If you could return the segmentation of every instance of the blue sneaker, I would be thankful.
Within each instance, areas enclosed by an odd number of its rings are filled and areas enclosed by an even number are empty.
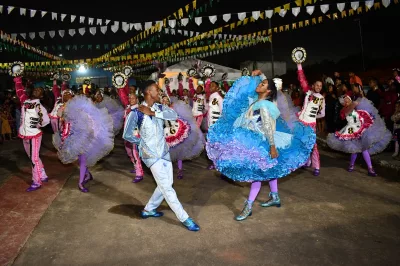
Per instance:
[[[141,216],[144,220],[145,219],[152,217],[159,218],[157,217],[161,217],[165,214],[162,212],[158,212],[155,210],[149,212],[144,210],[142,211],[141,212]]]
[[[181,223],[190,231],[199,231],[200,229],[200,227],[190,218],[187,219],[183,222]]]

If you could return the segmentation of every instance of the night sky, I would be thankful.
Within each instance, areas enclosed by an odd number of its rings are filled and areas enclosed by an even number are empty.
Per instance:
[[[307,64],[311,64],[327,59],[335,61],[353,54],[360,53],[360,36],[357,18],[361,19],[362,31],[365,55],[372,58],[383,57],[399,57],[398,44],[395,39],[399,22],[398,16],[400,9],[400,4],[391,4],[387,9],[382,6],[380,10],[366,13],[346,19],[331,21],[301,29],[273,35],[274,56],[276,61],[286,61],[289,68],[293,66],[290,56],[292,49],[299,46],[304,47],[308,53]],[[166,17],[192,1],[175,0],[171,1],[123,1],[119,0],[107,1],[103,4],[99,1],[28,1],[15,0],[0,2],[5,6],[9,5],[68,14],[130,22],[137,22],[156,21]],[[63,51],[47,50],[56,55],[62,53],[65,59],[93,58],[105,53],[104,44],[120,44],[138,33],[134,30],[126,33],[121,30],[113,34],[109,29],[105,36],[98,31],[94,37],[89,32],[83,36],[77,35],[70,37],[66,32],[66,37],[62,38],[57,35],[52,39],[47,35],[44,40],[37,35],[34,40],[27,38],[26,42],[34,46],[63,46]],[[220,16],[214,25],[209,22],[207,16],[258,10],[265,10],[290,2],[283,0],[278,1],[252,0],[241,1],[221,0],[213,0],[211,8],[209,1],[197,0],[198,8],[208,2],[207,12],[203,12],[200,16],[204,16],[202,25],[198,26],[193,22],[189,22],[188,26],[181,29],[203,32],[225,24]],[[19,33],[78,28],[83,27],[79,22],[70,23],[69,16],[64,20],[69,22],[52,21],[50,12],[42,19],[39,13],[35,18],[30,18],[28,12],[26,17],[19,16],[19,9],[15,9],[10,15],[6,15],[6,8],[0,16],[0,28],[8,33]],[[271,56],[270,45],[266,43],[231,53],[207,58],[205,60],[238,68],[241,61],[252,60],[269,60]],[[283,19],[274,14],[272,21],[272,25],[282,25],[310,17],[303,9],[297,19],[289,11]],[[268,20],[260,20],[234,31],[231,34],[244,34],[268,28]],[[7,53],[3,50],[0,54],[0,62],[10,62],[16,60],[28,60],[17,53]],[[75,45],[102,45],[100,50],[77,49],[78,51],[65,51],[65,45]],[[163,34],[158,42],[169,44],[182,40],[184,36],[172,36]],[[325,0],[316,4],[345,2],[341,0],[333,1]],[[237,15],[233,13],[230,23],[237,20]],[[313,16],[321,13],[318,6]],[[157,51],[156,46],[145,51]],[[330,14],[337,7],[331,6]],[[350,8],[348,2],[346,9]]]

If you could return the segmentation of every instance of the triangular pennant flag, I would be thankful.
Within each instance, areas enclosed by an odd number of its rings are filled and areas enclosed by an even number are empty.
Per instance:
[[[231,14],[225,14],[223,15],[223,19],[226,23],[227,22],[231,19]]]
[[[181,21],[182,26],[186,26],[188,23],[189,19],[187,18],[182,18]]]
[[[101,26],[100,29],[103,34],[105,34],[107,32],[107,28],[109,27],[105,26]]]
[[[292,9],[292,13],[296,18],[300,12],[300,7],[295,7],[293,8]]]
[[[135,30],[140,31],[138,30],[142,30],[142,26],[141,23],[135,23],[134,26]]]
[[[213,16],[209,16],[209,19],[212,24],[214,24],[217,20],[217,16],[215,15]]]
[[[39,32],[39,35],[43,40],[45,36],[45,32]]]
[[[342,12],[343,11],[345,7],[345,3],[337,3],[337,7],[340,12]]]
[[[176,24],[176,20],[168,20],[168,24],[171,28],[175,28]]]
[[[69,29],[69,31],[68,31],[71,37],[72,35],[72,37],[76,34],[76,30],[74,29]]]
[[[65,34],[65,30],[59,30],[58,32],[61,38],[63,38]]]
[[[26,39],[26,33],[20,33],[21,36],[25,39]]]
[[[129,23],[125,22],[122,22],[122,29],[125,33],[126,32],[129,30]]]
[[[195,17],[195,22],[199,27],[202,23],[202,17]]]
[[[80,16],[79,18],[79,22],[82,23],[84,23],[85,19],[85,16]]]
[[[97,19],[96,21],[96,25],[102,25],[102,19]]]
[[[30,32],[29,35],[29,37],[33,40],[35,37],[35,32]]]
[[[3,12],[3,5],[0,5],[0,14],[4,13]]]
[[[75,20],[76,19],[76,15],[71,15],[71,22],[72,24]]]
[[[49,31],[49,36],[52,38],[56,37],[55,36],[55,31]]]
[[[106,24],[107,26],[110,22],[110,20],[106,19],[105,25]]]
[[[129,25],[129,30],[133,30],[132,29],[134,26],[133,22],[132,24],[131,22]]]
[[[382,0],[382,3],[385,8],[386,8],[390,5],[390,1],[392,0]]]
[[[79,28],[78,31],[82,36],[85,34],[86,30],[85,28]]]
[[[20,8],[20,13],[21,17],[22,15],[25,16],[26,14],[26,8]]]
[[[145,22],[145,30],[147,30],[151,28],[152,26],[152,22]]]
[[[89,30],[89,32],[93,35],[97,34],[96,33],[96,27],[90,27]]]
[[[288,10],[282,9],[279,11],[279,15],[282,17],[284,17],[286,15],[287,11]]]
[[[119,27],[119,22],[115,21],[114,23],[115,24],[111,26],[111,30],[115,33],[118,31]]]
[[[260,11],[253,11],[252,13],[252,17],[256,20],[258,20],[258,19],[260,16]]]
[[[188,31],[186,30],[184,30],[184,36],[188,36]]]
[[[89,25],[93,25],[93,23],[94,19],[89,17],[88,19],[88,23]]]
[[[65,21],[64,20],[66,16],[66,14],[60,14],[61,20],[61,21]]]
[[[306,6],[306,12],[310,15],[312,15],[314,11],[315,7],[316,6]]]
[[[243,13],[238,13],[238,18],[241,22],[242,21],[246,18],[246,12],[241,12]]]
[[[17,33],[12,33],[11,36],[12,39],[16,39],[17,35]]]
[[[47,11],[41,11],[41,17],[43,18],[47,13]]]
[[[57,20],[57,13],[53,12],[52,13],[52,20]]]
[[[30,16],[31,18],[35,16],[37,11],[38,10],[32,10],[31,8],[30,12]]]
[[[9,15],[12,11],[13,11],[15,7],[11,6],[8,6],[7,9]]]
[[[266,9],[265,14],[267,18],[271,18],[273,14],[273,10],[267,10]]]
[[[370,8],[369,9],[373,6],[374,2],[374,0],[370,0],[365,2],[366,7]]]
[[[359,6],[359,2],[358,1],[356,2],[351,2],[351,6],[353,10],[357,10]]]
[[[325,14],[329,9],[329,4],[324,4],[320,6],[321,12]]]

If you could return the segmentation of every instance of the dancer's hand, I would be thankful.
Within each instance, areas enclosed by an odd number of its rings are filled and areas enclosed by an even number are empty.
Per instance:
[[[139,111],[146,115],[153,116],[155,115],[155,112],[152,111],[150,107],[144,105],[140,105],[138,108]]]
[[[270,155],[272,159],[276,158],[278,157],[278,153],[275,146],[271,146],[270,149]]]
[[[256,70],[252,71],[252,76],[258,76],[262,74],[261,70]]]

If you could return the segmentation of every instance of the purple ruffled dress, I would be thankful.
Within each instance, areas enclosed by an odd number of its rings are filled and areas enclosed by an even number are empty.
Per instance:
[[[117,135],[123,126],[124,120],[124,111],[125,111],[123,107],[117,100],[113,99],[106,95],[103,95],[103,101],[99,103],[95,103],[98,108],[106,108],[108,112],[112,118],[113,122],[113,127],[114,135]]]

